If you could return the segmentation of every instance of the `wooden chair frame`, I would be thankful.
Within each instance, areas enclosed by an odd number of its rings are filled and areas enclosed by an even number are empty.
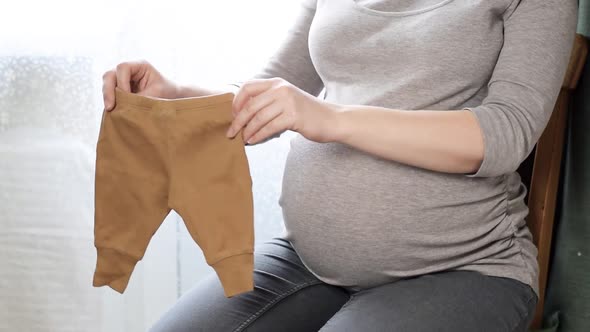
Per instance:
[[[521,165],[518,171],[528,189],[528,200],[529,214],[526,221],[532,233],[534,242],[538,249],[539,277],[539,284],[540,296],[531,328],[541,328],[544,302],[547,283],[552,236],[554,224],[556,200],[559,185],[567,116],[572,92],[576,87],[582,72],[588,52],[588,43],[584,36],[577,34],[575,40],[568,67],[561,90],[551,117],[533,152],[529,156]]]

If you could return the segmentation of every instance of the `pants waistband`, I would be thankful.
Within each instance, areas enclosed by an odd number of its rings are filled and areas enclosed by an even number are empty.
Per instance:
[[[116,103],[123,103],[143,108],[153,108],[154,106],[170,108],[177,110],[200,109],[215,106],[221,104],[233,102],[234,95],[232,92],[196,97],[192,97],[172,99],[159,98],[155,97],[143,96],[125,91],[115,86],[115,91]]]

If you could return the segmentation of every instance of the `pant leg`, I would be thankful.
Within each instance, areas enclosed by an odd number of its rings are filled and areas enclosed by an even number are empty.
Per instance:
[[[463,271],[452,271],[439,273],[403,280],[354,293],[340,311],[333,316],[320,331],[325,332],[351,332],[361,331],[366,332],[389,331],[404,332],[447,331],[451,332],[474,331],[506,332],[527,331],[527,327],[532,319],[537,300],[535,293],[529,286],[512,279],[486,276],[477,272]]]
[[[124,94],[117,89],[116,106],[112,113],[104,111],[96,151],[94,243],[97,250],[97,261],[93,281],[95,287],[106,285],[121,293],[125,290],[136,263],[141,260],[151,238],[170,210],[167,205],[168,193],[168,181],[166,159],[167,151],[164,133],[166,122],[157,110],[151,110],[128,103]]]
[[[149,331],[154,332],[196,332],[200,331],[213,332],[237,332],[241,331],[258,332],[278,331],[285,332],[315,332],[349,299],[349,293],[344,289],[323,283],[310,273],[304,266],[288,241],[276,238],[256,247],[254,276],[255,288],[253,292],[248,292],[229,298],[225,297],[219,281],[213,276],[201,282],[179,299],[175,305],[164,314]]]
[[[214,268],[223,286],[226,296],[230,297],[253,289],[254,214],[253,209],[252,184],[248,163],[243,142],[240,138],[229,139],[225,134],[232,121],[231,107],[234,95],[229,94],[222,97],[193,99],[192,107],[177,110],[173,128],[171,132],[174,150],[171,156],[171,192],[170,203],[172,208],[177,211],[184,221],[190,234],[202,250],[207,263]]]

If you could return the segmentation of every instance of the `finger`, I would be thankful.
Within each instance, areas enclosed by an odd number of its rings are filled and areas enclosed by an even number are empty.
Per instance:
[[[243,107],[242,110],[251,108],[255,110],[260,110],[269,105],[277,99],[275,91],[273,89],[269,89],[253,97],[251,97],[248,101]]]
[[[235,96],[232,103],[232,111],[237,114],[244,106],[245,103],[252,97],[254,97],[263,92],[269,89],[275,83],[275,79],[256,79],[247,81],[243,84]]]
[[[282,111],[282,107],[279,103],[274,103],[257,112],[254,117],[250,120],[242,132],[244,142],[247,142],[251,137],[253,135],[269,123],[275,118],[281,115]]]
[[[242,110],[235,115],[231,125],[226,134],[229,137],[234,137],[237,132],[243,127],[246,126],[255,115],[260,110],[274,102],[275,102],[276,97],[272,90],[269,89],[255,97],[251,98],[246,104]]]
[[[264,126],[254,134],[247,140],[248,144],[252,145],[261,142],[278,133],[287,130],[289,127],[289,118],[281,111],[280,115],[271,120],[268,124]]]
[[[117,86],[123,90],[127,92],[131,92],[131,82],[132,80],[136,82],[140,80],[145,74],[145,61],[140,60],[138,61],[133,61],[123,62],[117,65],[116,72]]]
[[[232,138],[244,127],[246,126],[249,121],[253,118],[258,110],[248,106],[248,107],[239,112],[234,118],[229,127],[226,133],[226,136]]]
[[[130,81],[134,83],[135,91],[132,90],[132,92],[139,91],[144,91],[149,82],[150,73],[153,73],[154,75],[159,74],[156,69],[151,66],[146,60],[140,60],[132,63],[132,67],[130,73],[131,74]]]
[[[115,105],[115,96],[116,76],[116,72],[113,70],[109,70],[103,74],[103,85],[102,89],[104,106],[105,111],[109,111],[113,109]]]

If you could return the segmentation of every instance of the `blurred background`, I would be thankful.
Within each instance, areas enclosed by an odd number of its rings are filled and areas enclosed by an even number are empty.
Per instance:
[[[107,287],[94,288],[91,283],[97,256],[93,241],[95,148],[102,111],[102,74],[125,60],[146,59],[167,77],[179,83],[213,86],[247,79],[263,66],[286,34],[299,6],[299,0],[211,1],[155,0],[20,0],[0,2],[0,331],[145,331],[184,293],[202,278],[214,272],[205,262],[201,251],[191,238],[179,216],[172,211],[152,239],[143,260],[139,262],[123,295]],[[253,183],[255,214],[256,244],[282,232],[282,219],[278,200],[285,157],[293,134],[289,132],[263,144],[246,147]]]

